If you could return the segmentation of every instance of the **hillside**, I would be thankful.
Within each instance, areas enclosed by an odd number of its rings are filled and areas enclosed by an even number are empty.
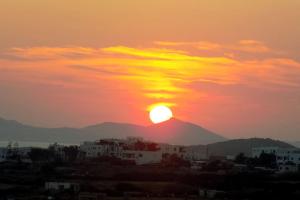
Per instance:
[[[245,155],[250,156],[252,148],[259,147],[274,147],[289,148],[293,148],[295,147],[289,144],[278,140],[274,140],[267,138],[268,139],[258,138],[251,138],[249,139],[240,139],[230,140],[222,142],[219,142],[207,145],[209,155],[224,155],[222,156],[230,155],[234,155],[234,156],[240,153],[244,153]]]

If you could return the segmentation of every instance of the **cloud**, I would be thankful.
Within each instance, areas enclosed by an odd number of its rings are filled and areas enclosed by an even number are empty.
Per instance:
[[[117,82],[135,90],[142,96],[157,101],[168,100],[171,105],[176,105],[175,100],[190,94],[200,94],[201,92],[190,86],[193,82],[223,85],[247,85],[247,87],[259,87],[269,89],[278,89],[283,88],[296,89],[300,89],[300,64],[291,58],[275,55],[276,51],[267,46],[262,42],[251,40],[242,40],[232,44],[222,44],[210,42],[180,42],[158,41],[154,45],[145,47],[115,46],[103,48],[79,47],[46,47],[12,48],[1,55],[10,55],[0,61],[7,66],[11,65],[14,69],[18,68],[22,69],[26,68],[34,73],[42,73],[49,76],[60,74],[73,77],[77,80],[89,82],[92,80],[94,84],[102,80],[108,80]],[[243,58],[235,58],[236,52],[243,52],[248,55],[260,54],[264,54],[263,58],[258,56]],[[210,55],[203,54],[203,50],[208,51]],[[194,51],[195,49],[202,50],[202,51]],[[23,60],[28,60],[25,64]]]
[[[8,52],[3,53],[5,55],[21,59],[33,60],[37,60],[58,59],[62,59],[69,58],[76,59],[90,57],[99,55],[99,54],[101,50],[99,49],[92,48],[86,47],[36,47],[22,48],[14,47],[16,48],[11,48]]]
[[[276,53],[280,53],[280,52],[269,47],[264,43],[260,41],[254,40],[241,40],[237,42],[230,44],[223,44],[211,42],[204,41],[194,42],[185,42],[163,41],[156,41],[153,43],[159,46],[170,47],[186,47],[193,48],[204,51],[221,51],[228,54],[231,52],[231,53],[236,52],[240,52],[257,54]]]

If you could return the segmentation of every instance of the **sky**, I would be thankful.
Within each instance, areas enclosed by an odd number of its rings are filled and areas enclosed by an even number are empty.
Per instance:
[[[200,125],[229,138],[268,137],[293,141],[300,140],[300,25],[300,0],[294,0],[172,0],[44,0],[0,0],[0,116],[36,126],[53,127],[67,126],[80,127],[105,121],[124,122],[150,126],[149,111],[153,105],[167,105],[172,109],[174,117]]]

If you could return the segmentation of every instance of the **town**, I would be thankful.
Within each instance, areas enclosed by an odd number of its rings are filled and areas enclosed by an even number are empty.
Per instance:
[[[1,199],[21,199],[26,193],[27,199],[78,199],[82,200],[91,199],[202,199],[220,199],[249,197],[250,193],[254,200],[257,195],[270,195],[277,192],[279,196],[288,194],[281,192],[287,189],[292,197],[299,197],[300,148],[286,148],[275,146],[255,147],[251,148],[251,155],[247,155],[243,152],[232,155],[219,155],[211,151],[209,146],[189,146],[165,144],[148,141],[138,137],[128,137],[124,139],[102,139],[95,141],[85,141],[78,145],[67,146],[55,143],[46,148],[28,147],[19,147],[17,143],[9,143],[6,147],[0,148],[0,187]],[[267,191],[258,185],[268,183],[269,187]],[[279,185],[282,185],[282,190],[270,192]]]

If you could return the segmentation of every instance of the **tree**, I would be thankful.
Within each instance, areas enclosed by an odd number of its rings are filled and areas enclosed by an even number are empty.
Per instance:
[[[187,167],[191,165],[190,164],[189,161],[187,161],[180,157],[176,154],[172,154],[166,157],[162,160],[162,164],[168,167],[179,167],[183,166]]]
[[[78,146],[67,146],[69,147],[64,147],[63,152],[64,150],[65,157],[68,162],[72,162],[76,161],[77,157],[78,157],[79,151]]]
[[[32,148],[30,152],[28,154],[29,158],[33,161],[31,162],[48,162],[54,159],[54,153],[47,149],[37,148]]]
[[[269,168],[276,168],[276,155],[272,154],[264,153],[262,153],[259,158],[259,164],[262,166]]]
[[[247,160],[247,157],[243,154],[245,153],[242,153],[238,154],[235,158],[235,162],[239,164],[245,164]]]

